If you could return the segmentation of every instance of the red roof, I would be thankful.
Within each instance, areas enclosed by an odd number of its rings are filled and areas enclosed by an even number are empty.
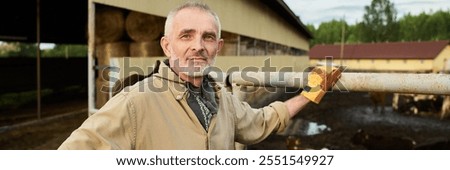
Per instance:
[[[413,42],[397,42],[377,43],[355,44],[348,44],[344,45],[344,53],[343,58],[346,59],[432,59],[436,58],[441,51],[449,44],[449,40],[443,40],[441,41]],[[327,56],[332,56],[337,59],[340,57],[340,53],[341,45],[316,45],[310,50],[309,55],[310,59],[323,59]]]

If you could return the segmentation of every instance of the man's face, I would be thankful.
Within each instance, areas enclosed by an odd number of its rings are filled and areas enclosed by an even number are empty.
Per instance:
[[[223,44],[223,40],[218,38],[218,28],[212,15],[206,12],[193,8],[187,8],[179,11],[173,18],[172,27],[165,37],[161,38],[161,45],[164,51],[165,55],[169,57],[170,66],[177,74],[184,74],[191,77],[195,77],[202,76],[207,74],[208,67],[213,65],[217,54]]]

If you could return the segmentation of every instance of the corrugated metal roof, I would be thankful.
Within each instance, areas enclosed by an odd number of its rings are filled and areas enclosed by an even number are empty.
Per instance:
[[[441,51],[449,44],[449,40],[442,40],[440,41],[412,42],[395,42],[377,43],[355,44],[348,44],[344,45],[344,51],[343,58],[346,59],[432,59],[436,58]],[[340,57],[340,53],[341,45],[316,45],[311,49],[309,53],[310,59],[322,59],[328,56],[332,56],[337,59]]]

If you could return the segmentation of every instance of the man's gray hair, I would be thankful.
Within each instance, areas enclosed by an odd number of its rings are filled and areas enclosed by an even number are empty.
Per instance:
[[[221,26],[219,18],[217,14],[206,4],[201,2],[195,1],[189,1],[170,11],[167,17],[165,24],[164,35],[167,36],[169,32],[171,32],[173,22],[173,18],[177,13],[183,9],[190,8],[194,8],[199,9],[205,12],[207,12],[213,16],[217,27],[218,29],[218,38],[222,37],[221,36]]]

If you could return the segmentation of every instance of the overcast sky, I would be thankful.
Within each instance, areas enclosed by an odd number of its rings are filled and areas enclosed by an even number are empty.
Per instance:
[[[354,24],[357,22],[361,22],[364,14],[364,6],[369,6],[372,0],[284,0],[285,2],[296,15],[300,17],[301,21],[305,24],[313,24],[317,27],[321,22],[331,21],[333,19],[340,19],[345,18],[348,24]],[[424,11],[424,12],[428,13],[431,11],[438,11],[439,9],[446,10],[444,11],[450,10],[450,0],[390,0],[394,5],[397,10],[397,18],[399,19],[405,14],[410,13],[414,15],[419,14]]]

